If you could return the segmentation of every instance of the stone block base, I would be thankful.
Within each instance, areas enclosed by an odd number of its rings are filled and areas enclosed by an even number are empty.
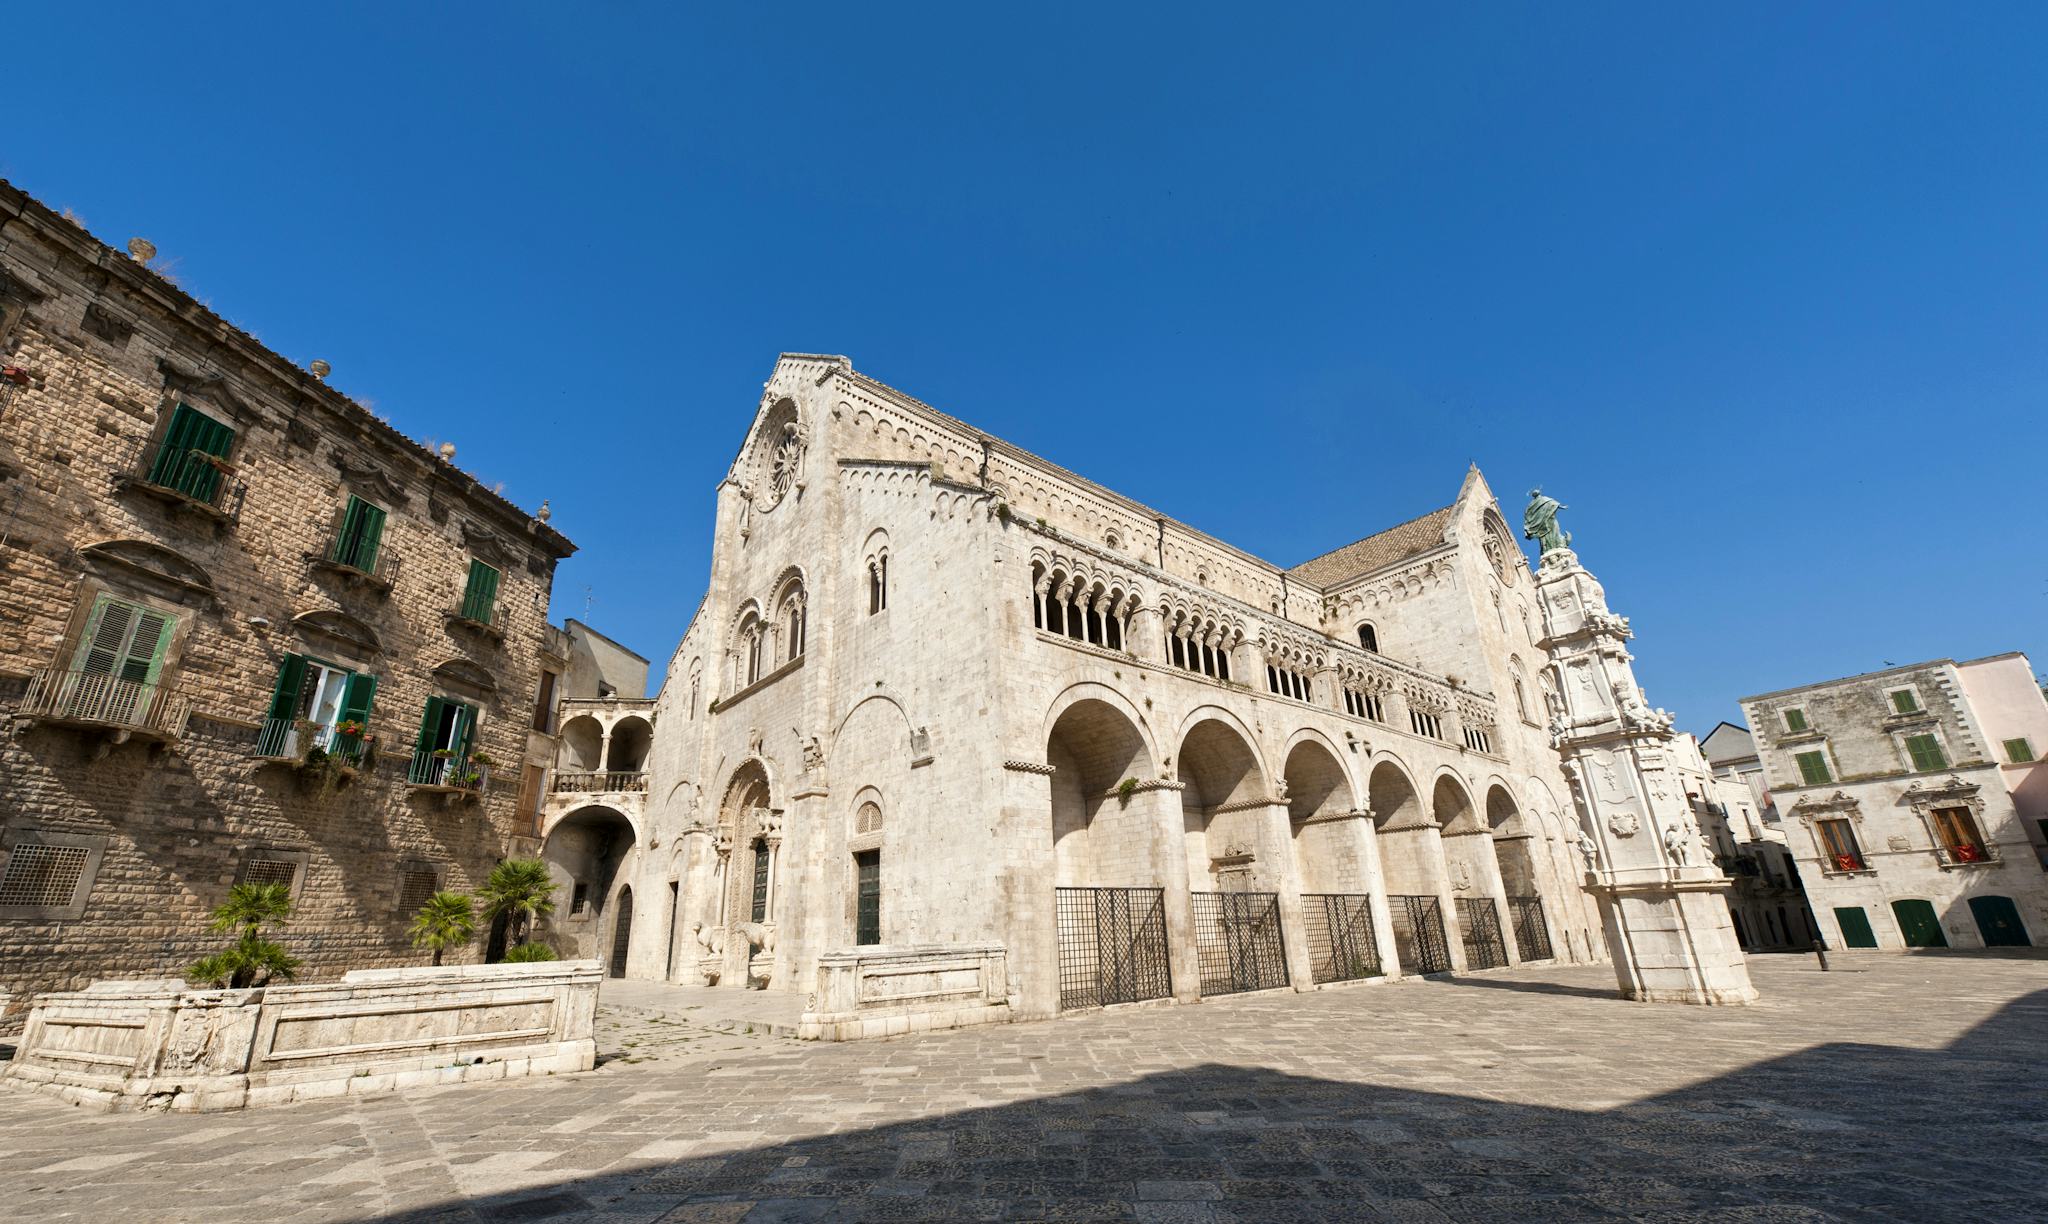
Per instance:
[[[808,1040],[858,1040],[1008,1021],[1012,1018],[1007,992],[1006,951],[1001,943],[905,946],[870,946],[825,953],[819,960],[816,991],[799,1023],[798,1037]]]
[[[595,961],[358,971],[331,985],[194,991],[178,980],[100,982],[81,992],[41,996],[34,1003],[19,1049],[0,1080],[101,1109],[205,1112],[521,1076],[590,1070],[595,1064],[593,1025],[600,971]]]
[[[1614,963],[1622,997],[1647,1002],[1672,1002],[1702,1005],[1740,1005],[1754,1002],[1759,997],[1750,980],[1746,959],[1737,942],[1724,896],[1728,884],[1717,873],[1694,872],[1655,882],[1608,883],[1595,887],[1602,900],[1603,921],[1610,947],[1617,952]]]

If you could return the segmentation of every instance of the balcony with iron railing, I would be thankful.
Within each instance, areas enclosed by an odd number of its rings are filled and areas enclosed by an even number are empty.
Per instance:
[[[164,446],[160,443],[144,443],[127,469],[115,476],[116,489],[129,490],[221,523],[233,520],[245,495],[245,487],[237,478],[237,468],[225,459],[196,449]]]
[[[416,791],[461,796],[473,801],[481,796],[489,781],[490,762],[466,750],[439,749],[422,744],[414,746],[407,766],[406,783]]]
[[[644,793],[647,788],[647,773],[643,770],[563,770],[556,773],[551,790],[556,794],[617,794]]]
[[[333,765],[353,770],[359,769],[374,756],[375,737],[364,734],[361,724],[350,721],[329,725],[307,720],[268,718],[260,725],[253,753],[263,760],[290,762],[306,765]]]
[[[388,594],[396,580],[402,562],[399,553],[388,547],[378,547],[366,564],[360,555],[361,546],[338,535],[324,552],[306,554],[306,560],[313,568],[338,575],[353,585],[367,586],[380,594]]]
[[[190,709],[189,700],[167,684],[127,680],[113,676],[70,669],[44,668],[33,673],[17,714],[28,720],[56,725],[113,731],[117,741],[133,738],[172,742],[182,734]]]
[[[502,642],[505,636],[504,623],[504,607],[502,601],[486,602],[466,599],[461,605],[446,614],[446,619],[451,628],[461,629],[496,642]]]

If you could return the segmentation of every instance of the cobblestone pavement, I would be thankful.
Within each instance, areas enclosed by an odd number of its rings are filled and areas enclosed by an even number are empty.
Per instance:
[[[95,1116],[35,1094],[0,1092],[0,1218],[119,1220],[715,1221],[1024,1219],[1181,1221],[1650,1219],[1775,1221],[2048,1219],[2048,960],[1984,955],[1885,956],[1822,975],[1806,957],[1755,961],[1763,1004],[1738,1010],[1638,1005],[1615,1000],[1605,968],[1547,969],[1116,1011],[1041,1023],[846,1045],[803,1044],[607,1010],[600,1035],[606,1063],[595,1073],[214,1116]]]

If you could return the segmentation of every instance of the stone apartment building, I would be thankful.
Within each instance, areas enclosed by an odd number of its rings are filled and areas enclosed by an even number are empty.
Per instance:
[[[95,978],[170,974],[219,944],[206,916],[237,880],[287,882],[298,907],[285,939],[315,981],[357,967],[419,963],[404,934],[410,915],[435,888],[471,888],[537,824],[516,797],[526,763],[552,760],[552,740],[531,740],[544,664],[559,675],[574,661],[546,638],[553,567],[574,548],[561,534],[452,466],[452,447],[432,455],[320,380],[268,350],[132,257],[118,253],[8,184],[0,187],[0,607],[0,704],[11,733],[0,739],[0,990],[12,992],[17,1016],[29,992],[80,987]]]
[[[2008,653],[1964,662],[1932,661],[1747,698],[1741,702],[1815,915],[1828,946],[1839,948],[1970,947],[2029,945],[2048,937],[2048,774],[2038,758],[2048,741],[2048,707],[2024,654]]]
[[[1599,961],[1608,955],[1598,908],[1583,886],[1579,824],[1546,713],[1556,703],[1531,572],[1479,471],[1468,472],[1453,504],[1290,569],[1252,556],[1004,442],[857,372],[844,358],[790,354],[779,360],[718,496],[711,581],[651,703],[616,702],[572,735],[546,811],[547,856],[597,920],[578,944],[626,976],[813,991],[821,967],[862,955],[1007,955],[1007,988],[1019,1016],[1108,1003],[1549,960]]]

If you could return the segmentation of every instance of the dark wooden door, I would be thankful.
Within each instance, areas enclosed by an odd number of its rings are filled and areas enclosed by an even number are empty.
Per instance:
[[[1841,929],[1845,948],[1874,948],[1878,946],[1866,913],[1862,907],[1836,907],[1834,912]]]
[[[1933,906],[1927,900],[1895,900],[1891,905],[1907,947],[1935,948],[1949,946]]]
[[[861,945],[877,945],[882,943],[880,910],[881,906],[880,855],[879,849],[855,853],[857,883],[856,913],[857,923],[856,944]]]
[[[2010,898],[2002,896],[1970,897],[1969,905],[1987,947],[2013,946],[2030,946],[2031,942],[2021,921],[2016,906]]]
[[[629,950],[633,907],[633,900],[631,888],[621,889],[616,903],[618,908],[609,962],[609,976],[616,978],[625,978]]]

